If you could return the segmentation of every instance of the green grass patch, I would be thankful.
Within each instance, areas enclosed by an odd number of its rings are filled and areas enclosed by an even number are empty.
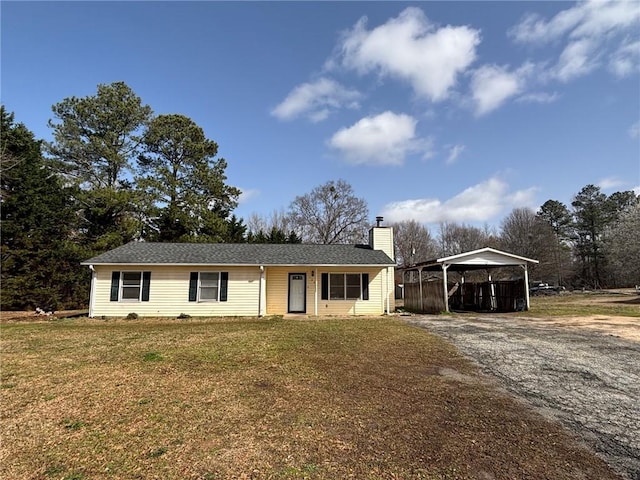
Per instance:
[[[63,427],[68,430],[78,430],[86,426],[86,423],[82,421],[76,420],[65,419],[62,423]]]
[[[148,352],[143,355],[143,361],[148,362],[158,362],[164,360],[163,356],[160,353],[156,352]]]

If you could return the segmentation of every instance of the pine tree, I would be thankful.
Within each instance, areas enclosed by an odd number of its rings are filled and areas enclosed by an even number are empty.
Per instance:
[[[231,212],[237,205],[239,190],[226,184],[225,170],[228,163],[222,158],[216,158],[218,146],[215,142],[206,138],[203,130],[189,118],[182,115],[159,115],[151,121],[142,139],[144,151],[138,158],[139,170],[137,181],[140,188],[145,192],[152,206],[149,216],[152,238],[161,241],[236,242],[244,239],[244,225],[234,216],[230,218]]]
[[[2,291],[1,302],[3,310],[75,307],[86,305],[88,296],[89,276],[85,268],[79,265],[85,253],[69,240],[73,233],[75,214],[71,207],[70,190],[63,188],[59,179],[44,161],[41,154],[41,144],[24,125],[14,123],[14,115],[5,111],[4,107],[0,107],[1,125],[2,208],[1,212],[2,226]]]
[[[118,246],[138,236],[141,230],[137,216],[140,200],[130,179],[134,161],[139,152],[140,135],[143,127],[148,123],[151,115],[151,108],[142,104],[141,100],[125,82],[116,82],[107,85],[99,84],[95,95],[81,98],[73,97],[67,98],[51,107],[56,121],[50,120],[49,125],[53,131],[54,142],[46,145],[51,165],[64,176],[65,181],[76,186],[82,234],[81,241],[97,252]]]

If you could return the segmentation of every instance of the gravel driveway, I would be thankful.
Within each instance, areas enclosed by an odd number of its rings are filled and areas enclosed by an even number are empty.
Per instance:
[[[415,315],[405,318],[409,323],[426,329],[449,340],[510,392],[534,405],[543,414],[558,420],[580,437],[620,474],[627,479],[640,480],[640,343],[592,330],[549,324],[530,319],[507,316],[464,316],[446,317],[423,315]]]

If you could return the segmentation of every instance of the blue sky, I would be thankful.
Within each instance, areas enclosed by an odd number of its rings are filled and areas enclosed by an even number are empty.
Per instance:
[[[495,226],[515,207],[537,208],[549,198],[569,204],[573,195],[587,184],[598,184],[606,194],[633,189],[640,194],[640,2],[604,3],[542,2],[146,2],[1,2],[2,25],[1,100],[39,138],[50,139],[51,106],[67,97],[94,95],[98,84],[125,81],[158,114],[179,113],[192,117],[219,146],[219,153],[228,161],[228,182],[244,191],[236,215],[246,218],[253,213],[267,216],[327,180],[345,179],[368,202],[371,218],[383,214],[386,221],[414,219],[433,229],[442,221]]]

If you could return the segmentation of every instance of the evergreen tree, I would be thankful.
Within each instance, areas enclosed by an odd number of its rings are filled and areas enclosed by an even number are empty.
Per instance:
[[[138,184],[153,206],[148,216],[152,239],[162,241],[235,242],[243,240],[245,226],[231,212],[237,205],[239,190],[226,184],[225,170],[228,163],[222,158],[217,158],[218,144],[206,138],[203,130],[189,118],[182,115],[159,115],[151,121],[142,139],[144,151],[138,158],[139,169]]]
[[[79,307],[87,304],[89,281],[88,271],[80,265],[85,253],[69,239],[78,232],[74,229],[75,212],[71,207],[70,189],[63,188],[59,179],[44,161],[41,154],[41,145],[24,125],[14,123],[14,116],[0,106],[1,126],[1,171],[2,270],[1,274],[2,288],[1,305],[3,310]]]
[[[130,179],[130,173],[139,148],[139,134],[151,115],[151,108],[142,104],[141,99],[123,82],[116,82],[108,85],[98,85],[97,95],[81,98],[69,97],[51,107],[56,121],[50,120],[48,125],[52,128],[54,141],[47,146],[52,166],[60,172],[66,180],[77,187],[77,199],[81,221],[82,241],[96,251],[103,251],[126,242],[139,235],[141,229],[136,215],[139,201]]]
[[[571,252],[570,241],[572,237],[573,225],[573,219],[571,213],[563,203],[555,200],[547,200],[540,208],[537,214],[551,229],[555,237],[553,252],[557,285],[564,287],[572,271]]]
[[[589,286],[596,288],[602,288],[602,270],[604,262],[603,236],[611,217],[606,195],[601,192],[599,187],[592,185],[587,185],[573,198],[572,205],[574,209],[575,229],[575,249],[581,265],[581,279]]]
[[[293,231],[289,232],[288,234],[284,231],[274,226],[267,235],[261,228],[256,234],[250,231],[247,235],[247,243],[268,244],[297,244],[302,243],[301,238]]]

